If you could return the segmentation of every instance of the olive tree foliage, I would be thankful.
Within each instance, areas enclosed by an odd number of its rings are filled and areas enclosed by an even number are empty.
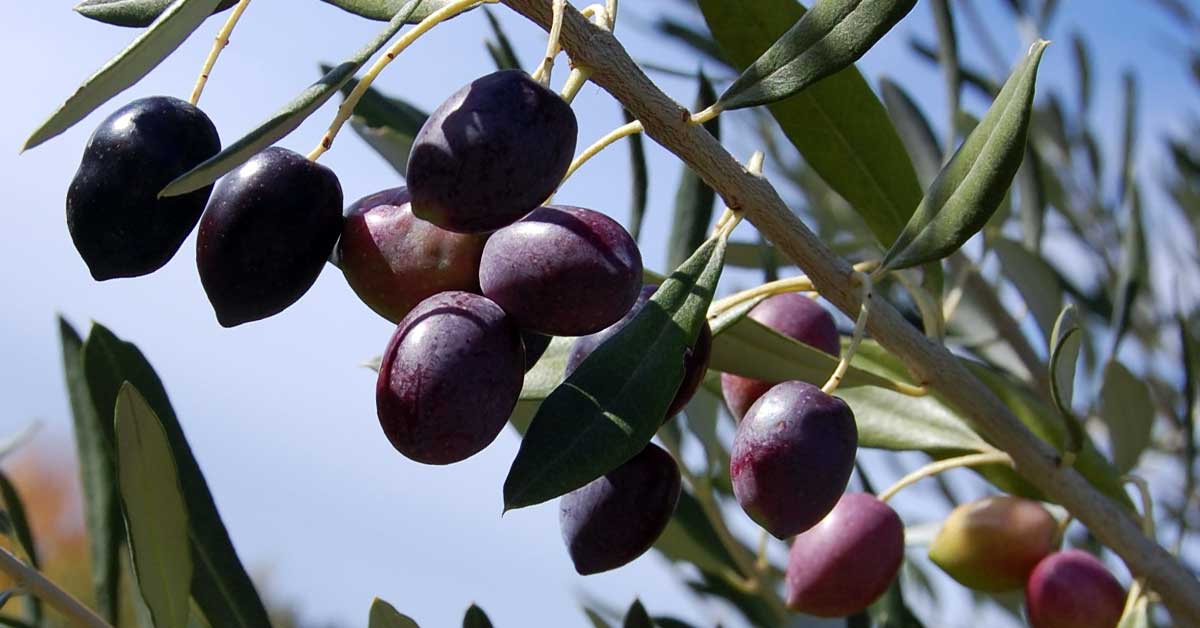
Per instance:
[[[427,113],[369,84],[419,34],[462,11],[488,23],[494,35],[479,52],[480,73],[524,67],[494,13],[512,10],[546,28],[572,62],[558,64],[566,102],[590,79],[614,97],[629,123],[593,148],[624,138],[631,168],[628,231],[645,243],[644,215],[673,210],[666,268],[645,270],[646,283],[662,284],[648,304],[577,366],[567,369],[571,341],[557,337],[525,377],[508,422],[524,439],[502,487],[506,508],[531,507],[580,490],[624,465],[656,439],[680,467],[683,486],[652,549],[679,567],[677,574],[698,598],[718,602],[728,618],[749,625],[923,626],[943,618],[939,597],[953,582],[923,557],[938,521],[906,521],[903,565],[877,600],[825,625],[803,614],[785,580],[784,542],[740,535],[738,479],[730,464],[735,420],[722,403],[721,373],[775,382],[800,380],[836,393],[853,412],[858,447],[885,451],[872,466],[858,465],[855,486],[886,500],[914,481],[960,465],[975,469],[972,482],[927,482],[914,489],[947,511],[981,493],[1003,493],[1042,502],[1066,535],[1052,539],[1127,565],[1132,575],[1122,626],[1200,623],[1200,592],[1189,542],[1197,525],[1195,407],[1200,312],[1195,282],[1200,216],[1200,119],[1189,133],[1153,139],[1138,133],[1138,75],[1122,73],[1119,93],[1098,93],[1095,77],[1114,70],[1093,65],[1087,33],[1072,33],[1047,46],[1059,9],[1057,0],[998,1],[1011,12],[1017,33],[987,27],[974,1],[928,0],[933,25],[907,44],[943,81],[937,94],[917,94],[893,77],[870,82],[853,64],[912,11],[915,2],[900,0],[820,0],[807,9],[795,0],[678,0],[659,7],[614,1],[580,8],[551,0],[323,0],[380,26],[378,35],[298,94],[278,94],[279,112],[165,183],[154,198],[173,198],[205,189],[270,147],[341,94],[342,105],[310,161],[331,149],[344,122],[403,175]],[[121,601],[133,594],[146,610],[139,619],[155,626],[270,626],[272,620],[232,545],[161,381],[137,347],[96,323],[85,337],[62,322],[63,359],[81,463],[96,609],[89,609],[42,576],[19,499],[0,475],[6,525],[19,550],[0,554],[0,568],[20,578],[24,604],[7,625],[50,626],[44,606],[87,626],[128,625]],[[247,0],[86,0],[75,8],[84,17],[134,30],[131,45],[102,67],[28,138],[26,150],[51,139],[143,77],[194,32],[227,18],[192,98],[194,105]],[[841,359],[775,331],[746,314],[767,295],[807,290],[843,312],[855,328],[843,334]],[[698,391],[675,420],[662,422],[684,375],[675,358],[711,329],[712,355]],[[648,207],[647,142],[653,141],[680,158],[675,208]],[[701,71],[637,62],[653,51],[625,50],[617,27],[654,29],[663,43],[689,50]],[[683,626],[646,600],[620,610],[589,603],[581,611],[594,626]],[[969,600],[1019,623],[1028,615],[1019,596],[973,592]],[[655,74],[694,77],[697,96],[682,106],[657,89]],[[1170,12],[1184,37],[1195,37],[1200,19],[1186,3],[1161,0],[1143,10]],[[1039,63],[1049,54],[1070,56],[1076,76],[1062,85],[1038,80]],[[368,609],[371,628],[418,624],[383,600]],[[1101,128],[1092,114],[1098,99],[1115,100],[1124,112],[1117,128]],[[763,285],[715,300],[723,271]],[[733,139],[763,152],[742,166],[718,142]],[[1024,55],[1005,60],[996,42],[1019,37]],[[470,606],[463,626],[491,626],[482,608]],[[882,485],[909,472],[914,458],[893,452],[917,452],[923,463],[911,480]],[[1188,50],[1184,62],[1200,88],[1200,53]],[[989,68],[965,62],[972,46],[982,47]],[[572,173],[593,153],[584,137]],[[1191,228],[1186,237],[1162,233],[1168,224]],[[533,77],[551,73],[544,60]]]

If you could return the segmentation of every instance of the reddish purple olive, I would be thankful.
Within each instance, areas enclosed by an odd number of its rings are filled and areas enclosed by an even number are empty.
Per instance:
[[[848,493],[843,496],[831,512],[817,525],[796,537],[790,551],[786,574],[786,604],[792,610],[822,617],[843,617],[862,611],[884,594],[895,578],[902,563],[905,548],[903,523],[893,509],[870,494],[862,493]]]
[[[275,315],[299,300],[315,282],[337,241],[342,225],[342,191],[334,171],[284,147],[269,147],[250,158],[244,165],[222,178],[214,190],[199,227],[197,242],[197,263],[201,282],[221,325],[229,327]]]
[[[596,333],[620,320],[635,303],[642,285],[642,261],[637,245],[625,229],[614,220],[596,211],[570,206],[545,206],[537,209],[521,220],[492,234],[485,245],[480,267],[480,283],[483,293],[509,313],[522,328],[549,335],[578,336]]]
[[[711,355],[712,335],[710,325],[705,321],[695,344],[685,349],[681,357],[684,369],[683,378],[666,414],[664,421],[673,417],[681,411],[694,395],[704,378]],[[658,289],[658,285],[645,285],[642,289],[635,304],[619,321],[599,332],[585,336],[576,339],[568,356],[566,372],[568,376],[599,346],[613,336],[632,320]]]
[[[580,575],[589,575],[618,568],[632,561],[647,551],[664,531],[674,512],[681,492],[681,476],[677,462],[664,450],[651,442],[643,451],[609,473],[562,497],[560,501],[560,522],[563,538],[576,570]]]
[[[383,431],[394,447],[408,458],[426,464],[448,464],[464,460],[485,448],[501,431],[516,404],[523,382],[525,356],[519,329],[500,307],[485,297],[465,292],[444,292],[422,301],[398,324],[383,356],[376,387],[377,414]]]
[[[999,592],[1020,589],[1026,582],[1030,573],[1041,560],[1054,551],[1058,525],[1052,515],[1037,501],[1007,495],[999,495],[960,505],[949,514],[929,548],[929,558],[961,584],[980,591]]]
[[[1118,625],[1124,608],[1126,592],[1117,580],[1097,558],[1083,550],[1072,549],[1054,553],[1043,559],[1033,570],[1026,585],[1026,602],[1029,622],[1033,628],[1114,628]]]
[[[556,190],[573,159],[577,136],[577,122],[573,110],[560,96],[516,69],[491,73],[460,89],[431,114],[414,139],[407,170],[407,182],[413,197],[413,214],[452,232],[484,233],[509,225],[536,208]]]
[[[348,283],[362,301],[378,314],[393,322],[398,322],[419,302],[440,292],[451,291],[479,292],[478,279],[479,263],[486,237],[450,232],[415,217],[411,210],[410,196],[404,187],[382,191],[359,200],[348,208],[338,244],[339,264]]]
[[[775,385],[752,406],[738,426],[731,450],[730,474],[735,497],[747,515],[775,537],[782,539],[804,532],[824,518],[837,503],[846,487],[853,468],[857,445],[857,430],[852,410],[841,400],[823,392],[817,387],[801,381],[789,381]]]
[[[772,296],[755,306],[748,315],[752,319],[787,336],[826,352],[836,357],[840,355],[840,337],[832,315],[814,300],[800,293],[785,293]],[[723,396],[732,414],[739,419],[745,414],[754,402],[775,384],[734,374],[724,373],[721,378]]]

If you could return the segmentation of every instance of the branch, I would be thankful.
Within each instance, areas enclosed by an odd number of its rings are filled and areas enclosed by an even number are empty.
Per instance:
[[[977,380],[944,347],[931,343],[882,298],[878,300],[868,326],[871,336],[904,361],[918,377],[938,391],[992,443],[1011,455],[1019,472],[1036,487],[1066,507],[1160,595],[1179,625],[1200,625],[1200,583],[1160,546],[1145,537],[1128,512],[1098,491],[1074,469],[1058,467],[1058,452],[1032,434],[987,387]],[[750,175],[703,127],[688,124],[688,111],[665,94],[648,78],[611,34],[593,25],[569,6],[563,22],[561,43],[574,62],[593,69],[592,81],[610,93],[645,126],[646,134],[679,157],[723,197],[728,206],[743,210],[748,219],[811,278],[820,293],[845,313],[857,312],[860,305],[850,265],[833,253],[787,208],[777,192],[765,179]],[[501,0],[545,29],[551,22],[551,0]]]

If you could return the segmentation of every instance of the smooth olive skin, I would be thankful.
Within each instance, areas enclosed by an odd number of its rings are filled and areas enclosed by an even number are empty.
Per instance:
[[[571,107],[558,95],[518,70],[506,70],[483,76],[456,92],[433,112],[415,137],[405,177],[413,198],[413,214],[446,230],[469,233],[489,232],[509,225],[540,205],[557,188],[573,159],[577,136],[577,121]]]
[[[563,538],[576,570],[580,575],[589,575],[615,569],[629,563],[647,551],[664,531],[674,512],[681,492],[681,476],[677,462],[664,450],[651,442],[643,451],[609,473],[562,497],[560,501],[560,522]]]
[[[1071,549],[1052,554],[1041,561],[1030,575],[1026,588],[1026,603],[1029,622],[1032,628],[1115,628],[1119,623],[1124,606],[1126,592],[1117,580],[1097,558],[1081,550]]]
[[[406,457],[425,464],[442,465],[461,461],[481,451],[497,437],[515,406],[522,386],[525,358],[520,332],[508,315],[484,296],[463,292],[444,292],[422,301],[398,325],[384,353],[376,387],[377,415],[384,433],[395,448]]]
[[[1039,562],[1054,550],[1058,524],[1051,514],[1037,501],[1005,495],[999,495],[960,505],[949,514],[929,548],[929,558],[961,584],[980,591],[997,592],[1016,590],[1024,586],[1031,572]]]
[[[844,492],[853,468],[857,445],[857,429],[852,411],[842,400],[826,394],[817,387],[801,381],[788,381],[774,386],[753,405],[738,426],[731,452],[730,472],[734,495],[748,516],[777,538],[783,539],[808,530],[828,514]]]
[[[812,299],[800,293],[784,293],[772,296],[755,306],[748,315],[752,319],[783,334],[819,349],[836,357],[840,355],[840,337],[833,317],[826,309]],[[744,416],[753,403],[775,384],[725,372],[721,377],[722,393],[728,407],[735,418],[739,419]]]
[[[107,117],[90,137],[66,197],[66,219],[71,238],[94,279],[98,281],[149,274],[167,264],[196,225],[213,190],[211,185],[183,195],[158,199],[158,193],[171,181],[221,151],[217,130],[204,112],[183,100],[161,96],[135,100]]]
[[[286,148],[271,147],[260,152],[219,182],[200,223],[197,241],[197,263],[201,281],[221,326],[230,327],[275,315],[299,300],[317,279],[337,241],[342,225],[342,191],[334,171]]]
[[[526,330],[521,330],[521,335],[525,351],[525,359],[526,363],[525,370],[527,372],[533,368],[542,357],[552,341],[553,337]]]
[[[817,525],[796,537],[790,551],[786,574],[786,604],[792,610],[823,617],[843,617],[862,611],[884,594],[896,576],[902,563],[905,545],[903,522],[891,507],[867,493],[848,493],[843,496],[831,512]]]
[[[419,302],[440,292],[457,290],[479,293],[478,273],[485,237],[447,231],[413,216],[406,188],[395,188],[364,197],[347,209],[338,246],[339,265],[348,283],[360,299],[374,311],[392,322],[398,322]]]
[[[711,355],[712,335],[710,325],[705,321],[695,344],[685,349],[682,358],[684,369],[684,376],[664,418],[664,422],[679,413],[693,397],[706,373]],[[570,375],[595,349],[619,331],[632,320],[658,289],[658,285],[644,285],[633,307],[619,321],[599,332],[577,338],[573,344],[567,359],[566,375]]]
[[[621,225],[604,214],[589,209],[567,206],[546,206],[537,209],[521,220],[492,234],[485,245],[480,267],[480,285],[484,294],[496,302],[517,321],[522,328],[549,335],[580,336],[598,332],[621,319],[636,302],[642,285],[642,260],[636,243]]]

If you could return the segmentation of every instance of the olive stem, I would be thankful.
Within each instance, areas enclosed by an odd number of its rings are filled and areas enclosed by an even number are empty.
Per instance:
[[[870,305],[873,294],[873,285],[870,275],[866,273],[860,272],[855,274],[861,286],[861,305],[849,346],[842,355],[833,373],[821,389],[825,394],[833,395],[840,384],[864,336],[870,310]]]
[[[231,34],[251,0],[240,0],[216,36],[212,47],[204,63],[190,95],[189,102],[193,105],[197,104],[206,85],[211,72],[221,52],[229,43]]]
[[[699,125],[712,120],[718,116],[723,110],[717,103],[699,112],[690,115],[689,123],[693,125]]]
[[[765,529],[761,531],[760,536],[756,562],[755,567],[760,579],[768,570],[770,565],[767,552],[769,545],[769,534]]]
[[[553,16],[551,28],[548,34],[547,48],[544,57],[530,77],[544,86],[549,84],[553,68],[554,60],[559,51],[559,40],[561,35],[562,21],[565,10],[566,0],[553,0]]]
[[[1148,482],[1145,479],[1135,475],[1126,475],[1121,479],[1127,483],[1132,484],[1137,488],[1142,506],[1142,525],[1145,535],[1152,540],[1156,540],[1156,527],[1153,512],[1153,499]]]
[[[583,67],[577,67],[571,71],[564,85],[560,94],[563,100],[571,104],[580,90],[587,82],[591,75],[591,71]]]
[[[372,66],[338,108],[337,114],[319,143],[308,155],[308,159],[315,161],[331,147],[336,136],[344,124],[351,116],[359,101],[379,75],[397,56],[424,34],[440,23],[478,5],[495,3],[500,0],[456,0],[429,15],[412,29],[399,38]]]
[[[577,156],[571,164],[563,178],[563,182],[570,178],[583,164],[610,145],[623,138],[643,131],[643,124],[637,120],[620,126],[599,139]]]
[[[68,593],[36,570],[26,565],[6,549],[0,547],[0,569],[14,580],[17,586],[40,599],[60,612],[75,625],[91,628],[113,628],[107,622]]]
[[[989,464],[1005,464],[1011,467],[1015,467],[1014,462],[1008,454],[997,450],[956,457],[928,464],[905,476],[879,495],[880,501],[886,502],[901,490],[921,480],[954,468],[978,466]]]

